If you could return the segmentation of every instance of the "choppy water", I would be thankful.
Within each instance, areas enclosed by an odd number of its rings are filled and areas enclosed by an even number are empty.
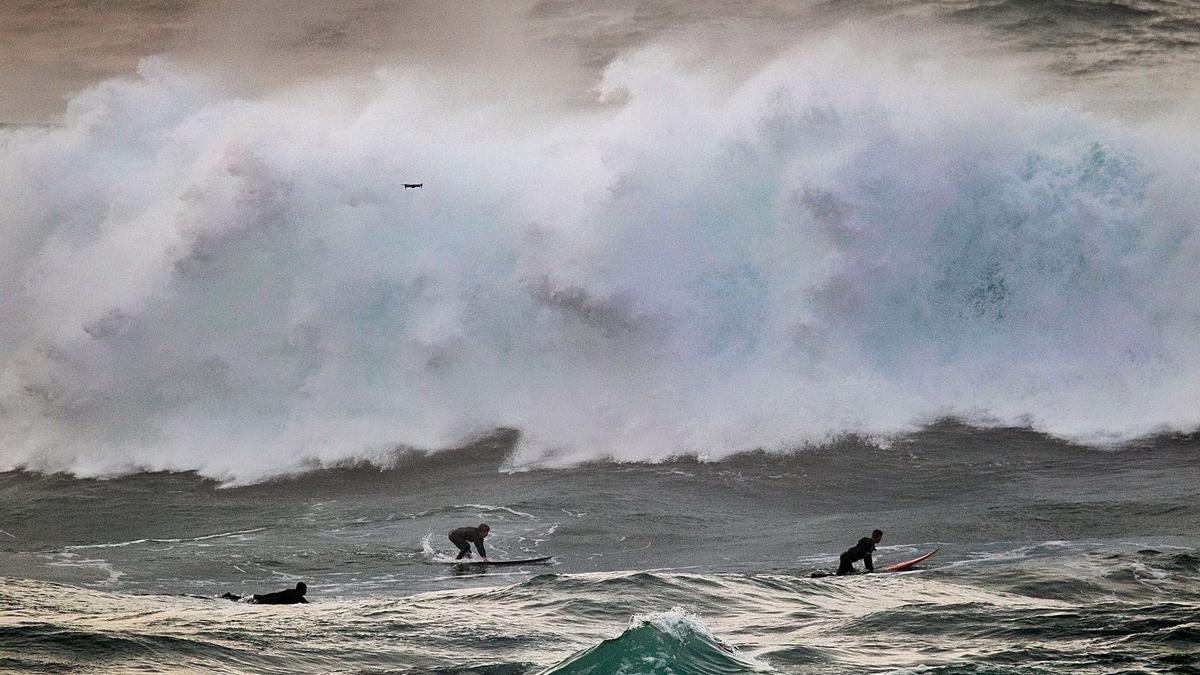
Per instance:
[[[19,672],[167,672],[184,669],[220,672],[581,673],[839,673],[844,672],[1031,673],[1197,672],[1200,637],[1200,554],[1196,532],[1199,445],[1192,439],[1166,440],[1113,452],[1075,447],[1023,430],[979,430],[947,423],[881,447],[852,440],[790,456],[744,455],[716,463],[611,464],[509,473],[500,471],[514,438],[504,434],[469,448],[425,458],[403,457],[395,469],[345,468],[254,486],[227,488],[184,474],[139,475],[105,482],[15,473],[0,476],[0,562],[7,578],[0,590],[3,669]],[[935,546],[942,549],[920,572],[847,578],[810,578],[873,526],[887,531],[877,561],[898,561]],[[495,559],[554,554],[553,565],[488,571],[462,570],[439,562],[452,548],[444,532],[482,519],[494,526],[488,550]],[[297,579],[309,583],[309,606],[261,607],[212,599],[221,592],[261,592],[293,586]]]

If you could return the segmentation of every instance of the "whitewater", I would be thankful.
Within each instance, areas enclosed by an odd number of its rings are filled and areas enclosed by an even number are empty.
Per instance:
[[[0,426],[3,466],[95,476],[146,470],[188,470],[238,483],[357,458],[384,462],[396,448],[445,449],[504,427],[521,430],[515,464],[568,464],[590,459],[649,460],[685,454],[716,458],[752,449],[789,450],[848,432],[886,437],[950,415],[982,424],[1022,424],[1071,440],[1111,443],[1198,426],[1200,301],[1197,297],[1197,164],[1177,135],[1161,125],[1124,124],[1019,96],[1017,83],[975,80],[938,61],[869,59],[853,34],[804,45],[736,81],[659,48],[623,55],[604,70],[591,108],[553,114],[521,110],[520,102],[465,109],[439,99],[437,86],[401,69],[379,70],[367,84],[317,83],[263,100],[232,99],[198,73],[157,59],[144,61],[136,77],[101,82],[71,99],[61,125],[0,130],[3,263],[0,273]]]

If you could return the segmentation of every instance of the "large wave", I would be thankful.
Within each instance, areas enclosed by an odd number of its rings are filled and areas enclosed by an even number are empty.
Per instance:
[[[74,97],[61,126],[0,129],[0,465],[92,475],[147,469],[193,469],[240,481],[355,457],[383,461],[395,447],[443,448],[501,426],[522,431],[516,462],[565,463],[589,458],[652,459],[685,452],[714,457],[752,448],[785,449],[846,431],[886,435],[944,415],[1032,426],[1074,440],[1114,440],[1200,425],[1200,316],[1197,164],[1166,131],[1104,122],[933,62],[871,57],[859,42],[833,40],[782,56],[747,78],[734,79],[653,48],[618,58],[605,72],[595,107],[541,112],[525,100],[460,106],[424,72],[382,71],[368,84],[320,83],[254,100],[232,98],[200,74],[155,59],[142,64],[139,79],[107,81]]]

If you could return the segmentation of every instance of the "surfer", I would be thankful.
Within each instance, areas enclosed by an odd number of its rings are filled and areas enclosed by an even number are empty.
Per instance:
[[[252,595],[248,602],[254,604],[296,604],[300,603],[309,604],[305,597],[307,587],[304,582],[298,582],[295,588],[272,593]],[[235,601],[241,600],[243,596],[236,595],[228,592],[219,597]]]
[[[470,543],[474,544],[481,558],[486,562],[487,556],[482,540],[489,535],[490,529],[488,524],[484,523],[476,527],[461,527],[449,532],[449,539],[460,550],[456,559],[460,560],[470,556]]]
[[[853,547],[841,554],[840,559],[840,564],[836,572],[838,576],[856,573],[853,563],[860,560],[864,561],[866,572],[874,572],[872,557],[876,545],[881,541],[883,534],[881,530],[875,528],[870,537],[864,537]]]

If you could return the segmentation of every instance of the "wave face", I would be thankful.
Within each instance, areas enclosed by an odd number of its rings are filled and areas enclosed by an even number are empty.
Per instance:
[[[73,98],[61,127],[0,129],[0,466],[95,475],[141,470],[194,469],[208,476],[247,480],[350,458],[382,459],[396,445],[437,449],[501,426],[521,430],[517,462],[568,463],[592,458],[653,459],[683,453],[717,457],[752,448],[787,448],[844,432],[887,435],[947,414],[985,423],[1019,423],[1071,439],[1111,441],[1199,425],[1200,322],[1197,166],[1165,127],[1109,123],[1021,96],[1012,78],[961,76],[938,61],[872,58],[860,36],[807,44],[735,81],[653,48],[618,57],[598,83],[601,105],[565,112],[530,113],[519,103],[480,108],[455,105],[418,74],[386,71],[366,85],[315,85],[260,100],[236,99],[202,76],[159,60],[143,62],[139,79],[107,81]]]
[[[650,617],[635,617],[630,628],[616,638],[604,641],[543,672],[543,675],[583,675],[653,673],[689,673],[697,675],[727,675],[758,672],[772,672],[768,666],[741,654],[718,639],[697,618],[678,608]]]

